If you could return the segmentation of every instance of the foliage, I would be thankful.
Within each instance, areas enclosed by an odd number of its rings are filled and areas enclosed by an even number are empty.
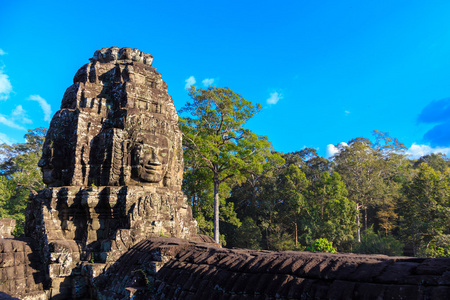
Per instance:
[[[303,218],[304,226],[310,228],[307,234],[306,243],[319,238],[325,238],[338,246],[351,242],[353,239],[353,234],[356,226],[355,222],[356,214],[356,204],[347,198],[348,193],[344,183],[339,174],[335,172],[331,175],[327,172],[324,172],[318,181],[312,185],[308,199],[308,213]]]
[[[419,249],[418,255],[421,256],[436,258],[443,257],[450,257],[450,235],[446,234],[436,238],[433,242],[430,243],[429,247],[424,249],[425,248]]]
[[[7,217],[17,219],[15,235],[20,237],[24,232],[23,228],[25,219],[25,210],[30,192],[34,192],[44,187],[40,170],[37,165],[42,153],[42,146],[46,132],[45,128],[38,128],[33,130],[29,130],[25,137],[26,141],[22,144],[15,144],[11,145],[3,144],[0,145],[0,157],[2,157],[0,164],[0,217],[4,218]]]
[[[450,230],[450,190],[448,177],[433,169],[426,163],[422,163],[411,181],[404,186],[403,191],[404,196],[399,204],[400,224],[400,235],[405,242],[413,245],[416,253],[421,249],[428,249],[437,238]]]
[[[392,236],[386,236],[380,233],[375,233],[372,226],[362,234],[361,244],[360,242],[354,250],[355,253],[370,254],[382,254],[392,256],[398,256],[402,255],[403,248],[403,244]]]
[[[367,231],[369,221],[368,210],[375,210],[380,207],[383,211],[378,214],[379,221],[384,229],[388,232],[394,228],[397,216],[391,213],[399,189],[398,178],[404,170],[405,164],[405,157],[403,153],[405,146],[396,139],[389,136],[389,134],[378,131],[374,131],[375,142],[371,142],[367,139],[359,137],[348,142],[348,145],[338,145],[339,151],[333,158],[336,165],[335,170],[341,175],[349,193],[349,199],[356,203],[356,208],[358,212],[356,220],[357,226],[357,238],[360,242],[360,211],[364,211],[364,227]]]
[[[295,243],[290,234],[286,232],[278,232],[274,231],[276,232],[269,234],[268,238],[270,245],[270,250],[280,251],[293,250],[298,251],[302,251],[306,248],[300,245],[295,245]]]
[[[209,170],[200,168],[196,169],[191,168],[186,170],[182,187],[183,191],[188,198],[188,201],[192,208],[194,218],[197,220],[199,233],[214,237],[214,225],[213,221],[214,215],[213,184],[211,177],[208,174]],[[234,203],[230,202],[228,204],[225,199],[229,197],[229,186],[225,183],[220,186],[219,194],[220,198],[219,199],[220,221],[222,225],[226,225],[237,228],[241,225],[241,223],[234,209]],[[225,236],[221,233],[220,238],[220,243],[224,246],[228,244]]]
[[[448,158],[447,158],[445,154],[440,153],[434,154],[436,153],[431,153],[431,154],[420,157],[416,162],[415,160],[413,167],[415,168],[419,168],[422,163],[426,163],[432,168],[436,171],[443,173],[447,170],[446,169],[450,167],[450,162]]]
[[[335,253],[337,252],[335,248],[333,247],[332,242],[331,242],[324,238],[320,238],[313,241],[310,246],[306,248],[307,251],[316,252],[320,252]]]
[[[247,173],[261,173],[264,163],[270,155],[271,146],[266,137],[257,135],[242,126],[261,109],[260,105],[254,105],[228,88],[209,87],[208,89],[197,89],[192,85],[189,94],[193,101],[192,103],[188,102],[180,111],[183,116],[180,120],[180,127],[183,132],[186,162],[188,162],[186,169],[204,168],[209,170],[209,175],[213,183],[214,207],[214,240],[219,243],[219,190],[222,183],[238,184],[244,181]]]
[[[294,165],[300,168],[301,170],[306,176],[310,182],[314,182],[320,179],[322,172],[330,172],[332,168],[332,163],[325,158],[318,156],[316,149],[308,148],[304,148],[304,149],[290,153],[284,154],[283,157],[286,162],[286,167],[289,167],[290,165]]]
[[[298,247],[298,225],[306,207],[306,200],[305,196],[309,185],[309,182],[303,172],[295,165],[290,165],[280,176],[278,185],[280,189],[279,195],[280,199],[280,214],[282,217],[281,221],[288,227],[293,225],[294,229],[294,236],[295,246]]]
[[[262,236],[260,229],[252,218],[246,217],[243,221],[241,226],[236,230],[234,237],[234,245],[241,248],[254,249],[260,249],[260,245]]]

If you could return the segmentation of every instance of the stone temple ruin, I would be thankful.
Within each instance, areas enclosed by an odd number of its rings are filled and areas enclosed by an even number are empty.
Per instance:
[[[182,139],[175,107],[161,76],[152,65],[152,56],[136,49],[112,47],[96,51],[90,61],[75,74],[74,83],[65,92],[60,109],[53,117],[45,140],[42,158],[39,162],[47,188],[30,196],[26,217],[26,238],[14,239],[10,234],[15,222],[7,219],[0,220],[0,299],[371,299],[448,299],[450,295],[450,259],[433,259],[366,255],[260,251],[240,249],[222,249],[210,238],[197,234],[196,222],[181,190],[183,171]]]

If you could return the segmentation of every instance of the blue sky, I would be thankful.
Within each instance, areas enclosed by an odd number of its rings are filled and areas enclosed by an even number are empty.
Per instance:
[[[414,156],[434,151],[450,152],[450,1],[352,1],[285,1],[278,3],[271,1],[132,1],[24,1],[0,1],[0,142],[22,142],[27,128],[48,127],[51,116],[58,110],[65,89],[71,85],[74,74],[100,48],[110,46],[137,48],[154,56],[153,65],[160,71],[178,110],[189,100],[185,85],[194,82],[197,87],[211,84],[230,88],[252,102],[263,104],[263,110],[248,123],[247,127],[259,134],[268,136],[275,149],[282,152],[292,152],[306,147],[317,148],[320,155],[326,156],[334,151],[332,146],[360,136],[370,137],[373,130],[388,132],[406,145]]]

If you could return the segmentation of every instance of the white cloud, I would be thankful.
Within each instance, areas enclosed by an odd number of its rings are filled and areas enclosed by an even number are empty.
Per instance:
[[[44,121],[50,121],[51,119],[51,108],[50,104],[46,103],[48,102],[40,96],[38,95],[32,95],[28,97],[27,100],[36,101],[38,102],[40,106],[44,113]]]
[[[13,116],[14,120],[18,120],[22,123],[27,124],[31,124],[32,122],[32,120],[28,118],[28,116],[22,106],[23,105],[18,105],[12,112],[12,118]]]
[[[194,85],[196,82],[195,78],[194,76],[190,76],[189,78],[185,80],[186,84],[185,85],[185,89],[188,89],[192,86],[190,85]]]
[[[3,50],[0,48],[0,55],[6,55],[7,53]]]
[[[214,79],[212,78],[207,78],[203,80],[202,79],[202,84],[206,87],[207,87],[213,84],[214,83]]]
[[[283,96],[277,92],[272,92],[274,93],[270,93],[270,97],[266,100],[267,104],[276,104],[279,100],[283,98]]]
[[[8,75],[5,74],[1,68],[0,69],[0,100],[7,100],[9,97],[9,95],[12,91],[12,86],[10,81]]]
[[[327,158],[329,158],[336,154],[338,152],[338,148],[332,144],[328,144],[326,148],[326,154]]]
[[[11,115],[7,116],[0,114],[0,124],[2,124],[15,129],[22,130],[27,130],[22,126],[16,123],[18,122],[24,124],[30,124],[33,122],[32,121],[28,116],[25,110],[26,109],[23,109],[22,105],[18,105],[11,111]]]
[[[14,140],[10,138],[5,134],[0,132],[0,144],[4,144],[3,143],[10,145],[14,143]]]
[[[433,148],[427,145],[422,145],[414,143],[406,150],[406,154],[410,156],[411,159],[417,159],[421,157],[422,156],[427,155],[433,153],[441,153],[450,156],[450,147],[437,147]]]
[[[327,158],[330,158],[339,152],[339,148],[332,144],[328,144],[326,148],[326,152]],[[344,147],[347,146],[348,146],[348,144],[344,142],[341,142],[340,145]]]
[[[422,156],[427,155],[433,153],[441,153],[446,155],[450,158],[450,147],[437,147],[433,148],[427,145],[422,145],[414,143],[413,143],[410,148],[408,148],[405,152],[406,155],[408,155],[410,159],[417,159],[421,157]],[[326,154],[327,158],[330,158],[334,155],[338,153],[339,151],[338,147],[332,144],[328,144],[326,148]],[[340,145],[343,146],[348,146],[348,144],[344,142],[341,142]]]
[[[9,119],[4,116],[5,115],[0,115],[0,123],[12,128],[22,130],[26,130],[25,128],[15,123],[13,119]]]
[[[350,111],[346,110],[343,112],[347,115],[350,114]]]

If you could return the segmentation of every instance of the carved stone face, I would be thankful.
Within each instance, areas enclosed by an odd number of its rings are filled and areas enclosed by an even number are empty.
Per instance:
[[[134,176],[136,180],[153,183],[156,183],[162,181],[168,169],[170,153],[170,145],[167,137],[159,135],[146,135],[142,143],[135,145],[133,161]]]
[[[43,176],[43,182],[50,186],[61,184],[61,176],[62,170],[66,164],[67,159],[62,147],[52,148],[52,146],[46,145],[43,150],[43,157],[39,160],[38,165],[41,169]]]

